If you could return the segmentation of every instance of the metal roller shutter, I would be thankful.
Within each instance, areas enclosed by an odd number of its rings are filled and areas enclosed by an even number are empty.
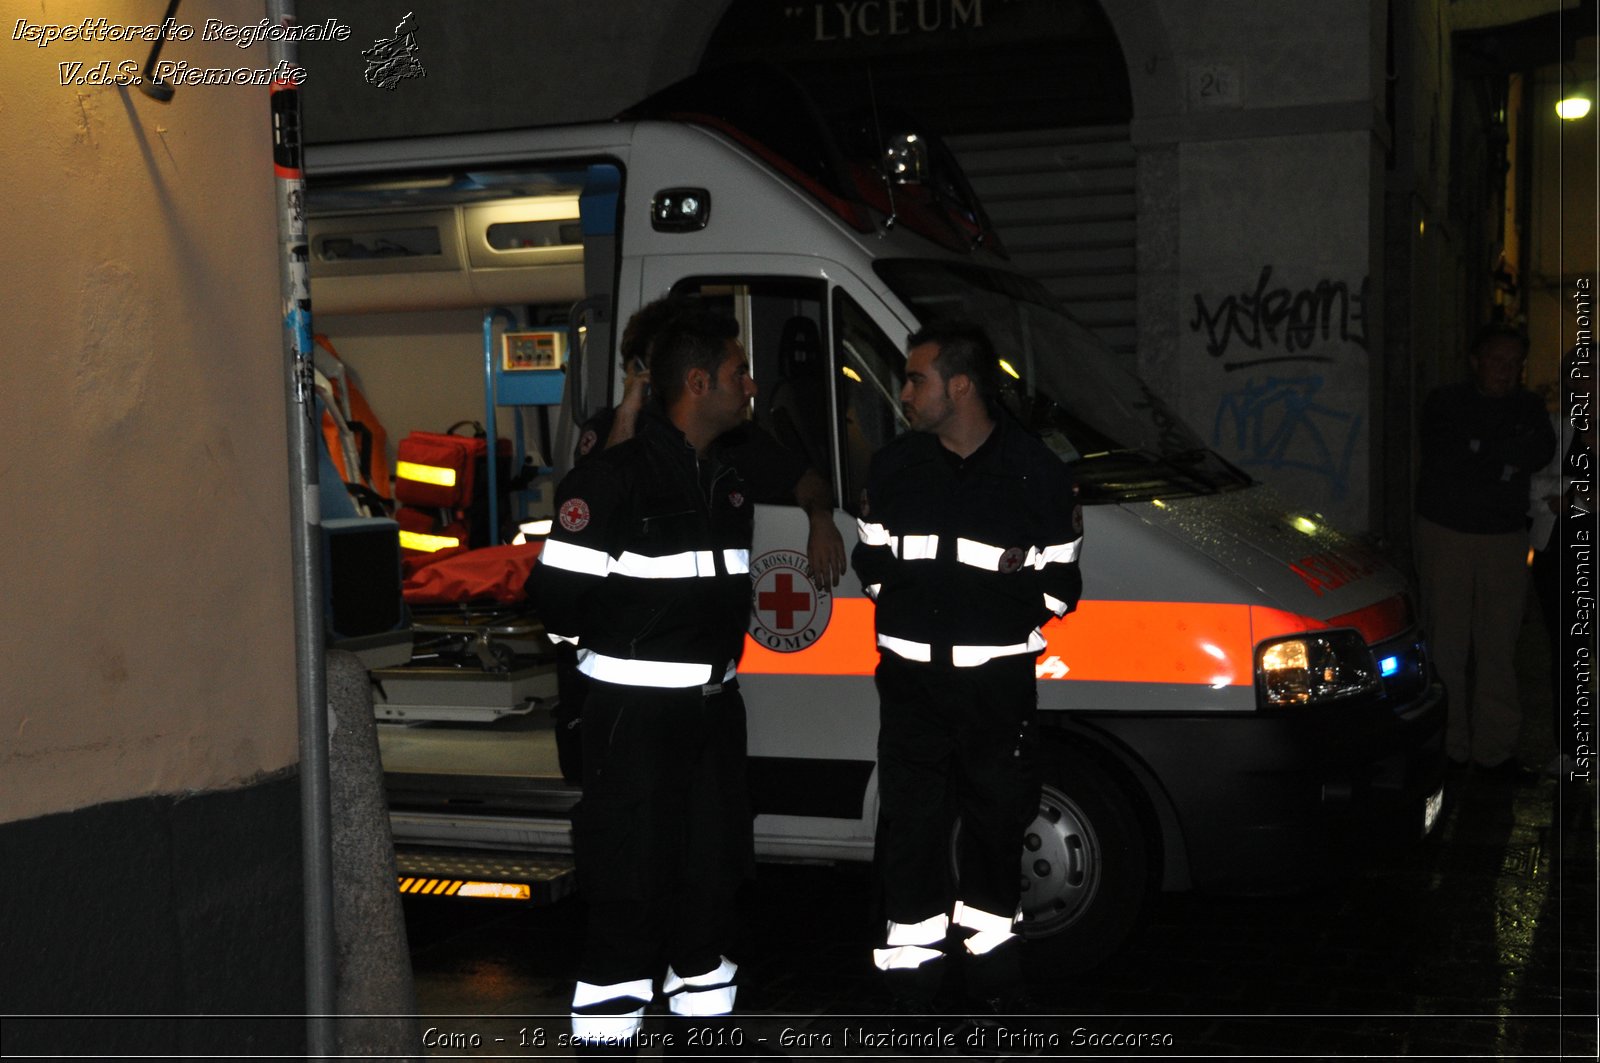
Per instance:
[[[1135,159],[1127,124],[955,136],[947,139],[992,219],[1017,270],[1040,281],[1065,304],[1078,319],[1102,336],[1115,350],[1133,355],[1136,340]]]

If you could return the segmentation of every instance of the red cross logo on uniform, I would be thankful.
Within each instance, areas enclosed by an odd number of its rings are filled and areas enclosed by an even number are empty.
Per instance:
[[[567,501],[561,508],[559,514],[560,523],[569,532],[578,532],[587,526],[590,520],[590,511],[586,502],[578,497]]]
[[[812,604],[811,592],[805,590],[797,591],[794,587],[794,573],[783,571],[775,574],[772,590],[759,592],[758,597],[758,608],[774,613],[774,627],[782,632],[796,629],[796,614],[801,611],[810,611]]]

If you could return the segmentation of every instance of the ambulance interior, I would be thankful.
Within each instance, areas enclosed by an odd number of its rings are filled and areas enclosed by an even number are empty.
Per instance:
[[[439,171],[402,180],[317,181],[308,192],[308,234],[315,330],[329,348],[317,350],[330,386],[324,394],[323,513],[336,512],[344,490],[356,510],[324,522],[330,643],[357,652],[372,673],[377,729],[397,840],[406,841],[406,812],[459,807],[562,815],[576,800],[557,743],[555,653],[523,598],[521,585],[538,551],[538,522],[548,519],[560,453],[572,452],[570,389],[564,378],[569,344],[590,343],[605,351],[612,341],[606,316],[614,270],[619,167],[605,162],[542,170]],[[461,459],[458,451],[417,449],[422,433],[505,440]],[[517,873],[511,889],[553,888],[562,876]],[[358,395],[377,425],[336,423]],[[391,614],[373,615],[348,603],[400,597]],[[605,375],[597,375],[591,406],[610,402]],[[451,452],[466,465],[428,455]]]

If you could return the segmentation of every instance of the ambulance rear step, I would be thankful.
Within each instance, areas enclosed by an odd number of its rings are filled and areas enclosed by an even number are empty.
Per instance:
[[[558,854],[506,854],[467,850],[448,850],[429,847],[397,846],[395,852],[399,891],[404,894],[459,898],[517,901],[539,905],[553,904],[576,891],[576,877],[571,857]]]

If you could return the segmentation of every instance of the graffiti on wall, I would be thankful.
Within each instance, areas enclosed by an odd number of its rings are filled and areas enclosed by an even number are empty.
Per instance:
[[[1233,377],[1218,395],[1212,423],[1212,444],[1239,464],[1297,493],[1335,501],[1349,497],[1353,474],[1364,477],[1365,470],[1353,468],[1365,434],[1365,379],[1369,277],[1357,282],[1325,278],[1299,288],[1274,280],[1274,266],[1263,264],[1252,283],[1219,292],[1195,292],[1189,328],[1201,338],[1208,361]],[[1352,388],[1352,373],[1361,373],[1361,382]],[[1261,371],[1267,365],[1285,365],[1282,369]],[[1328,366],[1315,371],[1306,363]],[[1284,363],[1305,365],[1297,371]]]
[[[1203,293],[1194,294],[1195,314],[1188,324],[1192,331],[1205,333],[1207,354],[1223,361],[1223,368],[1232,371],[1262,364],[1291,361],[1333,362],[1333,355],[1313,352],[1314,348],[1331,343],[1352,345],[1363,351],[1367,350],[1366,313],[1369,279],[1365,276],[1354,289],[1347,282],[1324,279],[1297,291],[1285,286],[1272,287],[1273,265],[1262,266],[1253,290],[1230,292],[1210,304]]]
[[[1262,381],[1252,377],[1221,395],[1213,425],[1213,443],[1239,455],[1240,464],[1263,470],[1309,475],[1324,480],[1332,499],[1345,497],[1352,464],[1364,419],[1363,415],[1318,400],[1326,381],[1319,375],[1284,377],[1269,375]]]

